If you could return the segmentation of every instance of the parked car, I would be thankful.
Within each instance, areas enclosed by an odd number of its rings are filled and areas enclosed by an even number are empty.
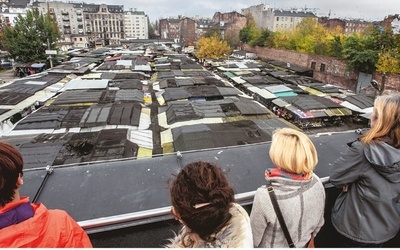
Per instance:
[[[2,68],[8,69],[12,68],[12,63],[7,61],[3,61],[3,63],[2,61],[0,65],[1,67]]]

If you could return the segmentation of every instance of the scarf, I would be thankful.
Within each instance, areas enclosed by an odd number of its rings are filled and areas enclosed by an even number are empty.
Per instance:
[[[24,203],[8,211],[1,214],[0,215],[0,229],[22,222],[34,216],[34,211],[29,201],[28,203]]]
[[[312,172],[303,174],[290,173],[282,169],[278,168],[267,168],[265,171],[265,177],[268,181],[268,178],[275,177],[280,177],[288,179],[297,180],[307,180],[311,179],[312,175]]]

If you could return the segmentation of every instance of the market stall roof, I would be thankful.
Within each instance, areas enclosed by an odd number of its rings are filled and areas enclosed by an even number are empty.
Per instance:
[[[290,105],[291,104],[282,99],[278,98],[272,101],[275,105],[276,105],[280,107],[285,107]]]
[[[362,110],[366,108],[373,107],[374,105],[374,98],[372,97],[360,94],[358,94],[356,95],[347,96],[344,100],[356,106],[360,109]]]
[[[330,108],[338,108],[343,107],[338,104],[334,102],[327,98],[311,95],[299,95],[295,97],[282,97],[285,101],[303,110],[318,110]]]

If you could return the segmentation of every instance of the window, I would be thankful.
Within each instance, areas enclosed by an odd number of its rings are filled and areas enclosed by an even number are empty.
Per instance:
[[[276,21],[279,21],[279,17],[278,18],[277,16]]]
[[[81,39],[80,37],[80,41],[83,41],[82,37]]]
[[[323,63],[321,63],[320,70],[320,72],[325,72],[325,64]]]
[[[315,70],[314,69],[316,68],[316,63],[317,62],[313,61],[311,63],[311,69]]]
[[[338,65],[334,65],[334,73],[337,74],[339,73],[339,66]]]

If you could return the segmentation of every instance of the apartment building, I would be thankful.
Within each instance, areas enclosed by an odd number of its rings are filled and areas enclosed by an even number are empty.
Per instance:
[[[275,9],[267,5],[262,4],[258,5],[252,6],[241,10],[242,14],[247,15],[251,14],[255,21],[258,28],[267,29],[271,31],[290,31],[294,30],[297,25],[305,18],[311,18],[317,21],[318,17],[313,13],[309,11],[300,9],[298,10],[285,10]]]
[[[23,16],[26,16],[26,9],[30,2],[30,0],[0,0],[0,28],[4,27],[5,26],[14,26],[17,21],[17,18],[19,14]]]
[[[149,38],[148,31],[148,17],[145,13],[144,11],[137,11],[136,8],[130,8],[130,10],[124,12],[124,22],[125,38],[128,39],[147,39]]]
[[[213,16],[212,21],[218,24],[215,26],[218,27],[220,31],[222,39],[227,39],[229,44],[232,46],[237,46],[239,42],[238,38],[240,30],[246,26],[247,21],[247,17],[235,11],[231,12],[225,13],[216,12]]]
[[[82,6],[83,16],[85,24],[85,31],[87,35],[88,39],[90,45],[100,45],[105,46],[115,44],[119,44],[120,39],[125,39],[124,30],[124,5],[89,4],[81,3],[83,4],[77,4],[74,6]]]
[[[166,18],[164,19],[160,19],[159,22],[159,30],[160,38],[163,39],[174,39],[175,42],[179,42],[180,34],[180,18]]]
[[[252,15],[251,16],[254,20],[256,24],[256,27],[262,29],[268,29],[267,24],[272,22],[273,17],[273,8],[272,8],[268,5],[262,4],[258,4],[260,5],[256,5],[245,8],[241,10],[241,14],[242,14],[246,16]]]
[[[124,5],[91,4],[55,1],[48,2],[34,2],[31,7],[38,9],[41,13],[50,15],[57,24],[61,35],[59,42],[63,44],[71,43],[73,47],[93,47],[96,45],[102,45],[119,44],[119,40],[124,38]]]
[[[182,47],[193,46],[195,45],[196,37],[196,23],[193,19],[185,17],[180,20],[180,35],[179,40],[180,44]]]
[[[350,20],[335,18],[330,19],[329,17],[322,17],[320,18],[319,19],[319,23],[330,29],[334,29],[338,27],[342,30],[342,33],[346,35],[350,35],[354,33],[362,33],[372,25],[374,25],[374,22],[369,22],[362,20]]]

